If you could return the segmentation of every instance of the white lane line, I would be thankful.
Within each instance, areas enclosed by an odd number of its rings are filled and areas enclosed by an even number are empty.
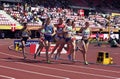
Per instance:
[[[0,44],[0,46],[7,45],[9,44]]]
[[[23,63],[17,62],[14,63],[19,63],[20,64],[32,66],[42,68],[51,69],[61,71],[74,73],[81,74],[94,76],[106,78],[117,79],[119,78],[117,77],[109,76],[97,74],[93,74],[89,73],[81,72],[74,71],[62,69],[50,67],[41,66],[30,64]],[[13,55],[7,54],[3,54],[5,53],[0,52],[0,54],[2,54],[10,56],[17,57],[21,58],[21,57]],[[105,70],[108,71],[110,70]],[[113,71],[116,72],[118,71]],[[65,66],[67,66],[66,64]],[[88,67],[87,69],[89,69]],[[60,63],[60,65],[61,65],[61,64]],[[84,68],[84,67],[83,66],[83,68]],[[91,69],[91,68],[90,67],[90,69]]]
[[[24,58],[19,56],[18,56],[5,53],[1,52],[0,53],[1,54],[14,57],[20,58]]]
[[[69,79],[71,78],[59,76],[47,74],[41,73],[42,76],[42,74],[46,76],[48,76],[46,75],[51,76],[64,79]],[[23,57],[13,55],[4,53],[2,52],[0,52],[0,54],[1,54],[14,57],[23,58]],[[2,59],[0,60],[4,60],[6,59]]]
[[[30,64],[22,63],[18,62],[14,62],[17,63],[30,66],[34,66],[35,67],[48,69],[51,70],[49,69],[54,70],[61,71],[70,73],[71,71],[71,73],[80,74],[88,75],[100,77],[104,78],[117,79],[118,77],[109,76],[97,74],[93,74],[84,72],[80,72],[76,71],[68,70],[56,68],[51,67],[41,66]]]
[[[110,72],[111,74],[111,72],[116,73],[120,73],[120,72],[111,70],[100,69],[89,67],[81,66],[77,66],[73,65],[75,66],[71,65],[59,64],[61,65],[73,67],[80,68],[88,69],[100,71]],[[2,54],[14,57],[23,58],[23,57],[12,55],[1,52],[0,53],[1,54]],[[27,64],[25,63],[20,63],[23,64]],[[1,58],[1,60],[2,60],[2,59]],[[17,62],[16,61],[16,63],[17,63]]]
[[[90,67],[78,66],[73,65],[75,66],[72,65],[68,65],[60,64],[62,65],[72,67],[77,68],[81,68],[94,70],[99,71],[103,71],[111,73],[111,72],[114,73],[120,73],[119,71],[115,71],[111,70],[99,69]]]
[[[48,69],[51,70],[49,69],[53,70],[62,71],[70,73],[71,71],[71,73],[80,74],[88,75],[100,77],[105,78],[116,79],[120,79],[118,77],[108,76],[104,75],[94,74],[82,72],[73,71],[69,70],[62,69],[49,67],[43,66],[41,66],[30,64],[17,62],[13,62],[16,63],[21,64],[29,66],[34,66],[35,67]]]
[[[6,66],[0,65],[1,68],[9,69],[19,71],[28,73],[40,75],[52,77],[62,79],[69,79],[71,78],[59,76],[47,74],[37,72],[26,70],[15,68],[10,67]]]
[[[3,75],[0,75],[0,77],[6,78],[9,79],[15,79],[15,78]]]
[[[120,53],[112,53],[110,54],[115,54],[116,55],[120,54]]]
[[[8,45],[8,43],[0,43],[0,45]],[[11,44],[11,43],[10,42],[10,44]]]

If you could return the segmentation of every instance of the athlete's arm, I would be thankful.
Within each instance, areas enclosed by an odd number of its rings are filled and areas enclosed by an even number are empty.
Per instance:
[[[56,28],[53,24],[53,32],[52,36],[54,36],[56,33]]]

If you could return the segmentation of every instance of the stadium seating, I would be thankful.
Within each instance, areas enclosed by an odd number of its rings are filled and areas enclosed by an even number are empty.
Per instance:
[[[26,11],[26,14],[22,13],[21,15],[21,11],[17,10],[19,11],[16,10],[15,12],[13,9],[10,9],[10,15],[20,23],[22,23],[22,21],[26,19],[28,20],[27,23],[28,21],[28,26],[40,26],[42,25],[41,21],[43,21],[40,19],[44,19],[49,16],[50,18],[52,15],[52,23],[55,24],[56,24],[59,17],[64,17],[64,23],[66,19],[71,19],[75,21],[75,22],[76,27],[80,27],[83,26],[84,22],[86,21],[90,22],[90,26],[96,28],[102,28],[102,27],[104,28],[105,23],[106,25],[106,20],[107,20],[106,18],[101,16],[102,15],[97,14],[93,15],[89,15],[88,18],[84,18],[78,15],[79,14],[72,11],[69,9],[56,8],[56,6],[54,5],[55,7],[50,8],[50,7],[39,6],[39,8],[38,7],[38,5],[36,10],[34,6],[34,10],[30,11]],[[89,5],[92,1],[92,5],[95,6],[100,5],[98,4],[103,5],[102,1],[98,0],[75,0],[70,2],[74,5],[78,5],[84,7],[89,7]],[[0,24],[4,24],[8,25],[12,23],[14,22],[10,22],[13,20],[8,19],[8,17],[11,17],[9,16],[8,15],[6,19],[6,17],[1,14],[0,17],[1,17],[0,20],[1,21]],[[3,9],[7,12],[9,12],[9,8],[5,8]],[[111,4],[112,4],[111,0],[110,1],[108,0],[104,1],[107,2]],[[55,2],[57,2],[62,4],[63,3],[59,0],[57,1]],[[51,4],[49,0],[47,4],[50,6]],[[42,11],[35,11],[38,9],[40,9],[42,8]],[[119,22],[117,22],[116,25],[119,25]],[[43,11],[44,11],[42,15],[41,12]],[[21,6],[18,7],[21,8]],[[77,4],[74,4],[75,3]],[[67,14],[64,14],[65,13]]]
[[[15,25],[20,26],[19,22],[18,22],[15,20],[9,15],[4,11],[2,10],[0,10],[0,25],[7,26],[11,26],[11,24],[17,24]]]

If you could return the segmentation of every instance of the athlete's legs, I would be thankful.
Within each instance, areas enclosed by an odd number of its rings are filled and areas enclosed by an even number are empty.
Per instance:
[[[88,48],[89,42],[85,43],[86,42],[82,41],[83,45],[83,55],[84,63],[87,64],[88,64],[86,57],[87,57],[86,54],[88,50]]]
[[[74,62],[75,58],[76,60],[76,55],[75,51],[77,46],[76,43],[76,37],[74,36],[72,40],[73,50],[72,57]]]
[[[51,44],[51,42],[45,41],[45,45],[46,53],[46,60],[49,64],[49,58],[48,54],[49,48]]]
[[[53,58],[53,55],[55,51],[59,46],[60,42],[58,41],[57,41],[55,46],[52,51],[50,55],[51,58]]]
[[[23,40],[21,41],[22,45],[22,51],[24,59],[26,59],[25,52],[25,41]]]
[[[73,61],[73,59],[74,47],[72,40],[71,40],[67,43],[68,45],[68,57],[70,61]]]
[[[75,41],[74,39],[72,42],[72,47],[71,51],[72,55],[72,60],[74,61],[76,56],[75,55],[75,50],[76,46]]]
[[[42,50],[45,45],[44,46],[44,41],[42,42],[40,42],[40,47],[37,53],[37,54],[39,57]]]
[[[36,56],[40,48],[40,44],[39,47],[38,46],[37,50],[34,55],[34,59],[36,59]]]
[[[55,58],[56,60],[59,56],[60,58],[60,54],[62,50],[63,49],[65,44],[65,40],[63,39],[61,39],[61,40],[58,47],[60,48],[57,49],[57,53],[55,54]]]

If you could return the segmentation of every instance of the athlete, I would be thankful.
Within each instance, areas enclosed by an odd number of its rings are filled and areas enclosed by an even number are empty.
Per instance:
[[[21,34],[21,39],[22,37],[21,41],[22,47],[22,51],[24,59],[26,59],[25,50],[25,45],[27,41],[30,37],[31,33],[29,29],[28,31],[27,24],[28,23],[23,23],[23,27],[21,31],[20,30]]]
[[[73,56],[72,56],[74,52],[74,48],[73,35],[73,29],[74,31],[72,24],[72,20],[70,19],[69,18],[66,22],[66,26],[64,30],[65,34],[64,32],[65,41],[67,45],[67,49],[65,50],[67,50],[68,58],[70,61],[73,61]]]
[[[55,28],[53,24],[51,24],[51,19],[49,18],[47,18],[45,24],[44,23],[43,28],[45,31],[44,36],[45,40],[44,40],[46,52],[46,57],[47,63],[50,63],[49,56],[48,55],[49,49],[51,45],[52,40],[53,42],[53,37],[55,33]]]
[[[64,33],[63,29],[65,28],[65,25],[62,18],[59,18],[58,20],[58,24],[55,25],[56,29],[56,33],[55,37],[56,45],[52,51],[50,57],[52,58],[55,51],[56,49],[57,51],[57,53],[55,55],[55,59],[58,59],[60,55],[60,51],[61,52],[63,47],[64,47],[65,42],[64,37]]]
[[[79,48],[79,49],[82,53],[83,54],[84,64],[87,65],[88,65],[87,59],[86,58],[86,54],[88,50],[89,43],[89,39],[91,34],[91,31],[89,26],[89,22],[85,22],[85,27],[81,27],[80,31],[78,31],[82,33],[82,42],[83,46],[82,44],[82,49]]]
[[[37,31],[39,31],[40,37],[38,40],[39,40],[39,45],[37,49],[37,50],[34,55],[34,59],[36,59],[36,56],[40,56],[40,54],[42,50],[45,46],[44,39],[45,41],[44,35],[45,31],[42,27]]]

